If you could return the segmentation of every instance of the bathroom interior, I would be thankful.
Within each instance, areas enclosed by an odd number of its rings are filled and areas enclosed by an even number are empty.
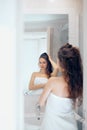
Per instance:
[[[56,57],[58,49],[60,46],[68,42],[68,15],[66,14],[35,14],[30,15],[25,15],[24,32],[24,39],[23,48],[21,45],[21,55],[23,55],[22,62],[24,62],[22,70],[24,69],[24,73],[23,75],[23,70],[22,73],[21,75],[24,82],[24,79],[27,87],[28,87],[28,83],[30,78],[33,71],[38,71],[38,58],[41,53],[46,52],[50,55],[55,62],[56,62]],[[30,91],[26,88],[24,92],[24,123],[25,129],[39,129],[39,125],[40,125],[43,118],[44,111],[40,112],[36,107],[36,105],[39,99],[40,94],[39,90],[34,91]],[[31,48],[32,46],[32,50],[31,52]],[[24,54],[23,52],[24,49]],[[26,60],[29,59],[31,60]],[[30,47],[30,51],[29,49]],[[25,69],[26,67],[26,71]],[[36,55],[33,55],[34,54]],[[26,77],[28,78],[25,78]]]
[[[83,117],[85,122],[78,122],[79,130],[87,130],[87,0],[1,0],[0,3],[0,61],[1,59],[0,66],[0,85],[1,89],[0,94],[0,104],[1,102],[0,109],[0,130],[32,130],[39,129],[40,123],[43,116],[41,112],[40,115],[36,109],[36,103],[35,98],[37,100],[35,93],[30,94],[29,91],[28,86],[30,78],[32,72],[38,70],[38,55],[44,51],[46,51],[51,54],[52,58],[56,61],[54,50],[55,50],[60,46],[59,42],[65,42],[65,40],[77,46],[79,46],[83,62],[84,79],[83,100],[83,105],[77,110],[79,114]],[[63,15],[64,20],[66,17],[67,24],[62,23],[58,29],[58,30],[53,29],[54,25],[53,23],[50,23],[50,26],[47,26],[43,29],[35,29],[35,26],[33,22],[34,28],[30,28],[30,17],[33,16],[35,17],[40,16],[44,19],[47,15],[48,17],[53,16],[48,20],[52,20],[52,17],[60,19]],[[54,37],[58,38],[54,40],[53,33],[59,30],[60,34],[58,31],[58,37]],[[31,99],[35,104],[33,108],[32,104]],[[67,31],[66,36],[65,33],[66,29]],[[59,37],[61,35],[66,37]],[[29,44],[30,41],[33,44]],[[58,40],[58,47],[57,45],[57,41]],[[61,33],[61,28],[63,30]],[[58,24],[59,26],[59,21]],[[43,44],[44,41],[44,46]]]
[[[20,112],[22,115],[21,119],[23,124],[23,130],[39,130],[40,125],[43,119],[44,110],[40,111],[37,110],[36,104],[39,98],[40,94],[39,92],[31,91],[29,90],[28,86],[32,72],[37,71],[38,71],[38,59],[40,54],[44,52],[47,52],[50,56],[51,54],[52,59],[56,62],[56,55],[59,48],[64,44],[68,42],[73,43],[71,44],[78,46],[80,49],[82,57],[83,55],[83,47],[81,43],[82,43],[83,38],[81,34],[82,26],[82,19],[81,21],[82,15],[82,9],[81,0],[76,2],[72,0],[66,4],[62,4],[62,7],[60,2],[48,0],[50,2],[46,3],[43,2],[43,6],[42,8],[40,7],[41,3],[37,3],[31,0],[27,1],[23,1],[23,5],[24,4],[21,8],[20,14],[20,23],[19,30],[21,30],[20,37],[19,41],[22,43],[18,45],[17,54],[18,61],[18,65],[17,67],[20,73],[18,75],[18,85],[22,86],[21,87],[20,89],[22,93],[21,95],[20,93],[20,103],[21,109],[20,107]],[[82,106],[79,108],[77,108],[77,112],[82,118],[83,116],[83,110]],[[83,123],[78,121],[78,124],[79,130],[83,129]],[[31,5],[28,5],[30,1]],[[45,4],[49,6],[45,7]],[[52,6],[53,3],[53,8]]]

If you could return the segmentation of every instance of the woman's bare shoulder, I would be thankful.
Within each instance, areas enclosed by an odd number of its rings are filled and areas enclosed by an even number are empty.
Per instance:
[[[49,80],[49,81],[52,85],[56,84],[57,85],[61,85],[59,84],[64,85],[66,84],[66,83],[64,79],[60,77],[51,77]]]
[[[57,77],[51,77],[50,79],[49,77],[48,83],[52,85],[53,83],[54,85],[55,81],[57,81]]]
[[[39,75],[39,72],[33,72],[32,75],[33,76],[35,77]]]
[[[49,78],[49,81],[52,82],[59,79],[58,77],[53,77]]]

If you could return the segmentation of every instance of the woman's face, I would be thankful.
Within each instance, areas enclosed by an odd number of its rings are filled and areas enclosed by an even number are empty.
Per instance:
[[[47,67],[47,62],[44,58],[40,58],[39,61],[39,65],[41,69],[46,69]]]

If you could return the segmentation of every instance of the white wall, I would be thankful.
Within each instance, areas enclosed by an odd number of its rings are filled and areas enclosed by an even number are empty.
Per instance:
[[[16,96],[16,84],[15,73],[16,67],[15,69],[16,63],[15,54],[16,36],[16,1],[14,0],[4,0],[0,1],[0,130],[16,130]]]
[[[59,10],[67,8],[65,9],[69,8],[68,9],[72,8],[75,9],[75,10],[78,14],[79,10],[80,8],[81,10],[81,1],[83,0],[43,0],[45,1],[41,0],[35,0],[37,1],[33,0],[23,0],[24,4],[23,6],[24,8],[24,12],[28,13],[30,10],[40,10],[45,9],[49,10],[47,9],[54,10],[58,9]]]

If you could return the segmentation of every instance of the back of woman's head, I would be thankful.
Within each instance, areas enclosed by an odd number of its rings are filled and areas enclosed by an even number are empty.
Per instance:
[[[50,77],[53,70],[51,62],[50,62],[48,54],[45,52],[41,54],[39,58],[39,59],[42,58],[46,60],[47,64],[46,72],[48,75]]]
[[[64,70],[65,80],[67,81],[69,88],[70,96],[75,99],[77,98],[81,98],[83,93],[83,71],[81,57],[79,49],[75,47],[68,43],[64,45],[59,49],[58,56],[59,61],[60,65]]]

